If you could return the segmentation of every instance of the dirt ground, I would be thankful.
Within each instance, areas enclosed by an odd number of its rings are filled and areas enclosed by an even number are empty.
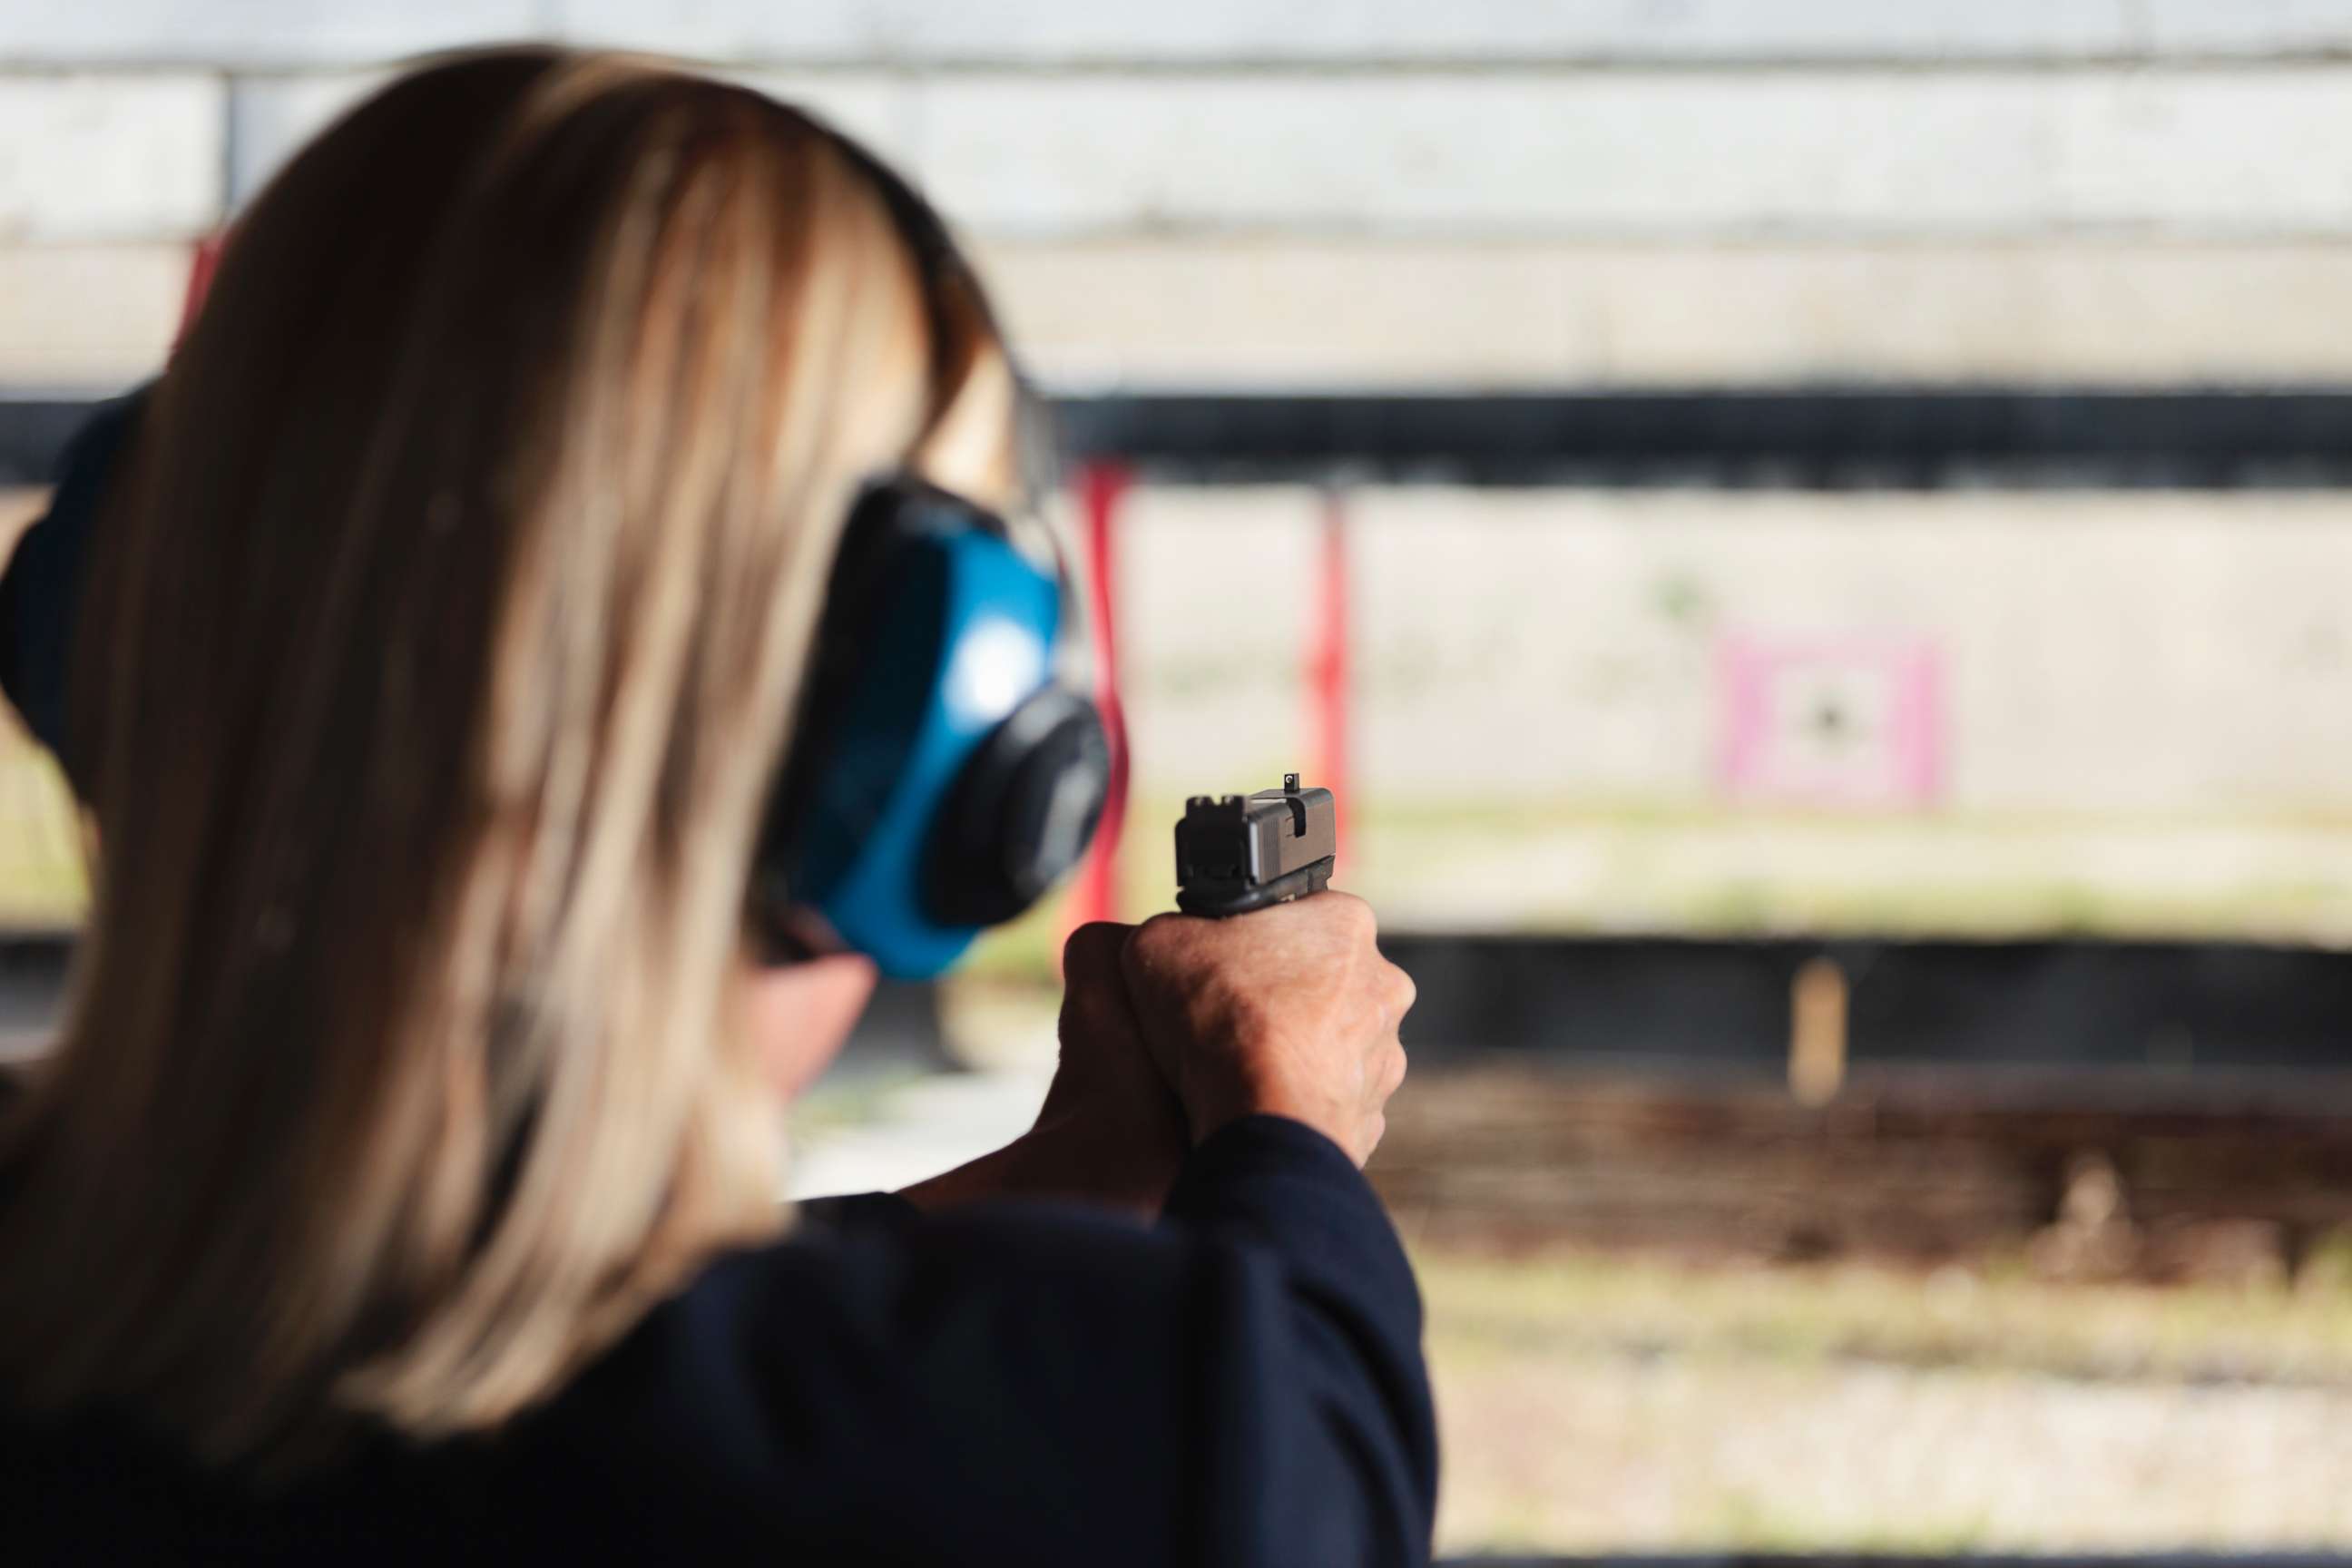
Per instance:
[[[2352,1286],[2339,1259],[2303,1269],[2297,1281],[2231,1285],[2058,1284],[2034,1279],[2022,1258],[1922,1271],[1867,1264],[1801,1265],[1647,1260],[1580,1249],[1509,1255],[1423,1248],[1420,1255],[1445,1456],[1439,1531],[1443,1551],[1765,1550],[2011,1551],[2347,1548],[2352,1538]]]

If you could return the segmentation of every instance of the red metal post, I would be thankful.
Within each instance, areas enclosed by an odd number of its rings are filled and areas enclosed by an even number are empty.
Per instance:
[[[1097,461],[1079,469],[1077,489],[1083,518],[1097,680],[1096,697],[1110,742],[1110,779],[1108,795],[1092,848],[1081,868],[1066,907],[1066,924],[1071,929],[1088,921],[1118,920],[1119,905],[1118,861],[1129,775],[1129,744],[1120,694],[1116,591],[1116,517],[1133,476],[1122,464]]]
[[[1349,802],[1349,731],[1352,678],[1349,652],[1349,581],[1346,492],[1336,485],[1326,490],[1321,521],[1316,599],[1306,663],[1308,729],[1312,739],[1312,773],[1306,782],[1333,790],[1338,845],[1345,853]]]
[[[224,237],[218,230],[200,238],[194,247],[178,335],[184,337],[194,321],[207,294],[216,270]]]

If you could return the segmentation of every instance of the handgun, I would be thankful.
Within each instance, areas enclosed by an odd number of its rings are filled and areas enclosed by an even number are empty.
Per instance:
[[[1328,787],[1301,788],[1298,773],[1286,773],[1281,787],[1243,795],[1191,796],[1175,830],[1179,910],[1188,914],[1223,919],[1320,890],[1328,885],[1336,855],[1336,800]]]

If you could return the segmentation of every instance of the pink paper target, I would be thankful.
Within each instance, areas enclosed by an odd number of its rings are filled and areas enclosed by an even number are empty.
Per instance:
[[[1921,805],[1940,794],[1944,764],[1942,661],[1938,648],[1919,638],[1861,635],[1780,637],[1743,632],[1725,636],[1717,648],[1721,721],[1719,784],[1729,799],[1864,809]]]

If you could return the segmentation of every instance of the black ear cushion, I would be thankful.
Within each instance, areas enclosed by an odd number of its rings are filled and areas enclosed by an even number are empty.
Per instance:
[[[994,730],[968,762],[936,825],[927,858],[927,899],[935,918],[947,924],[997,924],[1023,912],[1074,867],[1084,854],[1105,807],[1110,778],[1109,746],[1100,716],[1088,698],[1064,687],[1049,686],[1039,690]]]

